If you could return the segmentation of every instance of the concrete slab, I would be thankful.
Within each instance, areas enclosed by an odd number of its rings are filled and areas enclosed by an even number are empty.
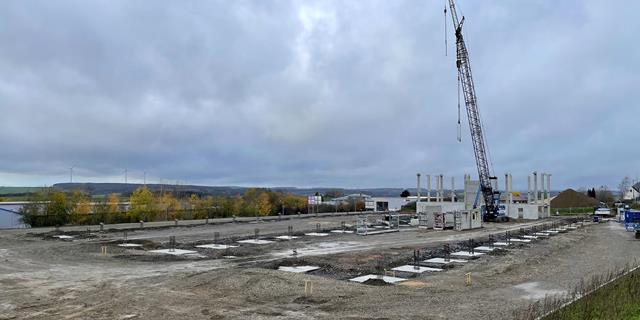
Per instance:
[[[259,239],[246,239],[248,240],[243,240],[237,241],[238,243],[255,244],[260,244],[258,245],[273,243],[274,241],[265,240]]]
[[[199,248],[212,249],[223,250],[231,248],[235,248],[239,246],[230,245],[216,244],[205,244],[203,245],[198,245],[195,247]]]
[[[128,243],[121,243],[123,244],[118,244],[119,247],[142,247],[142,244]]]
[[[475,251],[487,252],[491,252],[495,250],[496,249],[491,247],[485,246],[479,246],[474,248]]]
[[[381,276],[370,274],[350,279],[348,280],[354,282],[363,283],[371,279],[376,279],[380,277]],[[404,281],[408,280],[404,278],[403,278],[387,276],[383,276],[382,279],[385,282],[392,284],[398,283]]]
[[[551,236],[557,235],[560,232],[556,230],[545,230],[544,233],[546,233],[550,235]]]
[[[445,259],[446,258],[435,257],[437,258],[433,258],[422,261],[426,263],[438,264],[442,264],[444,265],[452,263],[466,263],[467,261],[468,260],[460,259],[449,259],[448,263]]]
[[[459,251],[451,253],[452,256],[455,256],[469,258],[476,258],[480,256],[486,254],[484,253],[478,252],[474,252],[473,254],[467,251]]]
[[[320,233],[316,232],[313,232],[309,233],[305,233],[306,236],[313,236],[322,237],[330,235],[327,233]]]
[[[541,232],[537,232],[532,235],[534,235],[542,238],[549,237],[549,233]]]
[[[329,232],[334,233],[339,233],[350,234],[354,232],[350,230],[332,230]]]
[[[175,256],[179,255],[194,254],[198,252],[196,251],[179,249],[174,249],[172,252],[171,249],[160,249],[158,250],[151,250],[148,252],[162,254],[177,255]]]
[[[534,235],[523,235],[522,238],[527,239],[535,240],[539,238],[538,236]]]
[[[570,230],[575,230],[579,228],[580,227],[574,226],[567,226],[569,227],[565,227]]]
[[[305,273],[311,271],[320,269],[320,267],[316,266],[292,266],[294,267],[286,266],[281,266],[277,270],[283,271],[297,273]]]
[[[300,238],[296,236],[292,236],[283,235],[281,236],[274,237],[277,239],[282,240],[291,240]]]
[[[531,243],[533,241],[530,239],[525,239],[511,238],[510,241],[513,242],[527,243]]]
[[[505,247],[509,246],[509,244],[505,242],[494,242],[493,245],[496,246],[501,247]]]
[[[397,267],[391,269],[394,271],[405,272],[414,273],[435,272],[442,271],[443,269],[427,267],[420,266],[406,265],[405,265]]]

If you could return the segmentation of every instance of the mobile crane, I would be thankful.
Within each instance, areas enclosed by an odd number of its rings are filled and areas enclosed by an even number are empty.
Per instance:
[[[464,16],[459,20],[456,10],[454,0],[448,0],[452,20],[455,31],[456,43],[456,64],[458,72],[459,83],[462,87],[471,136],[480,183],[480,189],[485,205],[483,212],[483,220],[488,221],[502,221],[508,219],[504,213],[499,211],[499,192],[493,189],[492,181],[497,181],[497,177],[491,175],[484,139],[480,116],[477,105],[477,99],[472,74],[468,52],[462,33],[462,28],[464,21]],[[446,17],[446,5],[445,7],[445,19]]]

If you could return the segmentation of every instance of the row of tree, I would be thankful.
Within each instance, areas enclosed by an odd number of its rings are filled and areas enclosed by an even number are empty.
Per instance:
[[[94,200],[86,193],[79,191],[66,193],[53,189],[46,189],[40,192],[32,194],[27,205],[22,208],[22,218],[24,223],[33,227],[72,224],[120,223],[124,222],[153,221],[181,219],[194,219],[215,218],[237,216],[267,216],[281,213],[286,214],[307,213],[307,202],[305,197],[288,193],[276,192],[265,189],[252,188],[247,190],[244,195],[235,197],[221,196],[206,196],[202,197],[196,194],[192,194],[182,197],[176,197],[172,192],[162,192],[154,193],[145,187],[141,187],[134,191],[127,200],[116,194]]]

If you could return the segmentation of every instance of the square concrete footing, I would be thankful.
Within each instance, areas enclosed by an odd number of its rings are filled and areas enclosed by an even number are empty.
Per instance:
[[[313,232],[309,233],[305,233],[306,236],[313,236],[322,237],[330,235],[327,233],[320,233],[316,232]]]
[[[460,259],[448,259],[448,261],[447,262],[445,258],[438,257],[434,258],[433,258],[425,260],[423,262],[432,264],[436,264],[447,265],[453,263],[466,263],[467,261],[468,260]]]
[[[497,248],[494,248],[486,246],[479,246],[474,248],[474,251],[489,252],[491,252],[495,250]]]
[[[354,232],[350,230],[332,230],[329,232],[334,233],[339,233],[350,234]]]
[[[451,253],[452,256],[455,256],[465,258],[470,258],[472,259],[477,258],[485,254],[486,253],[478,252],[474,252],[472,253],[468,251],[459,251]]]
[[[295,236],[291,236],[284,235],[275,237],[276,239],[283,240],[291,240],[299,238],[300,237]]]
[[[142,247],[142,244],[128,243],[121,243],[123,244],[118,244],[119,247]]]
[[[382,279],[384,282],[392,284],[398,283],[404,281],[408,280],[404,278],[403,278],[387,276],[382,276],[370,274],[368,275],[360,276],[355,278],[349,279],[349,281],[361,283],[363,283],[371,279]]]
[[[509,240],[512,242],[529,243],[533,242],[532,241],[531,239],[523,239],[513,238]]]
[[[283,271],[297,273],[304,273],[320,269],[320,267],[318,266],[280,266],[277,270]]]
[[[246,239],[248,240],[243,240],[237,241],[238,243],[253,244],[257,244],[261,245],[266,244],[273,243],[273,241],[258,239]]]
[[[219,250],[223,250],[231,248],[235,248],[239,246],[230,245],[214,244],[205,244],[203,245],[197,245],[196,248],[213,249]]]
[[[443,271],[441,270],[443,269],[420,266],[406,265],[392,268],[393,271],[415,273],[434,272]]]
[[[150,250],[149,252],[153,253],[162,254],[174,255],[178,256],[180,255],[195,254],[198,252],[197,251],[178,249],[161,249],[157,250]]]

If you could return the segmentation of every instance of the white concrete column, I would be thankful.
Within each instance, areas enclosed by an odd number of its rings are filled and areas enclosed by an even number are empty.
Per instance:
[[[529,174],[527,178],[528,183],[527,196],[527,203],[530,204],[531,202],[531,177]]]
[[[442,175],[440,175],[440,202],[444,202],[444,176]]]
[[[429,175],[427,175],[427,202],[431,202],[431,176]]]
[[[550,198],[551,192],[551,182],[550,177],[551,179],[551,174],[547,174],[547,188],[548,196],[547,194],[548,204],[548,214],[550,217],[551,213],[551,205],[550,207],[551,201],[551,196]]]
[[[544,204],[544,196],[545,192],[544,187],[545,174],[546,173],[542,172],[539,174],[540,182],[541,180],[540,189],[539,202],[542,204]]]
[[[509,184],[509,195],[508,193],[509,200],[509,204],[512,204],[513,202],[513,191],[512,180],[512,176],[509,172],[508,176]]]
[[[418,208],[418,204],[420,201],[421,191],[421,174],[419,173],[417,173],[417,193],[416,208]]]
[[[453,175],[451,178],[451,201],[452,203],[455,202],[455,181]]]
[[[533,200],[536,205],[538,204],[538,175],[536,171],[533,172],[534,182],[534,191]]]

